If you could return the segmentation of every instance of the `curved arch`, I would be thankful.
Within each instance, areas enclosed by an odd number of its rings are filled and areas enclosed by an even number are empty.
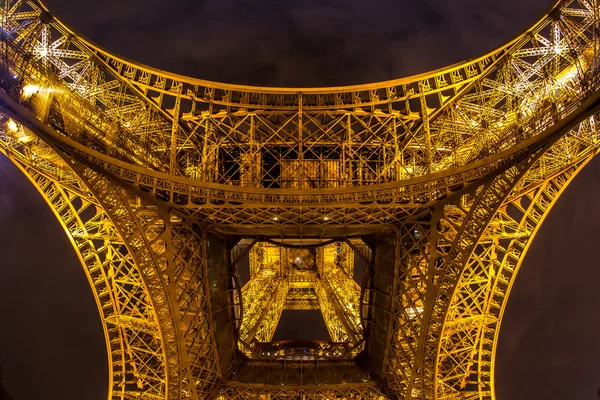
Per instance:
[[[429,71],[409,76],[376,82],[328,87],[275,87],[252,85],[244,85],[213,81],[174,73],[140,63],[118,54],[95,43],[60,21],[56,19],[61,28],[70,35],[76,37],[91,48],[111,59],[167,79],[171,79],[192,85],[234,91],[258,93],[295,93],[316,94],[350,92],[365,92],[384,88],[411,84],[429,79],[433,79],[441,74],[468,68],[468,67],[478,63],[485,63],[492,59],[502,52],[508,49],[528,34],[537,30],[560,4],[562,0],[556,0],[548,7],[548,11],[532,26],[524,32],[518,34],[513,38],[508,40],[503,44],[479,56]],[[50,9],[46,7],[42,0],[34,1],[49,18],[54,18]]]
[[[444,333],[438,350],[437,373],[437,394],[441,399],[463,391],[475,394],[482,399],[494,398],[494,370],[497,340],[503,315],[511,289],[519,269],[538,230],[555,203],[575,176],[599,151],[595,123],[598,113],[589,117],[571,130],[557,142],[530,168],[497,211],[485,232],[478,240],[478,245],[471,255],[456,287],[444,324]]]
[[[580,110],[596,100],[598,83],[593,77],[593,64],[588,51],[596,39],[587,37],[595,23],[593,11],[585,8],[569,8],[571,1],[563,1],[556,4],[552,12],[519,39],[499,58],[482,66],[481,75],[473,75],[473,81],[455,78],[460,83],[451,100],[439,98],[439,107],[428,116],[430,101],[413,93],[411,99],[419,99],[421,114],[411,121],[415,128],[408,128],[412,113],[378,119],[379,109],[365,113],[363,108],[346,110],[342,119],[332,119],[330,129],[341,129],[343,120],[355,121],[379,141],[382,130],[419,138],[403,141],[404,152],[394,152],[392,163],[372,168],[383,171],[373,182],[331,183],[331,175],[320,188],[310,189],[297,179],[289,189],[266,187],[264,182],[251,184],[218,184],[219,177],[208,178],[177,170],[182,157],[197,159],[200,149],[178,150],[176,136],[182,132],[185,142],[192,140],[185,131],[202,129],[205,145],[213,129],[219,128],[220,115],[235,119],[247,128],[231,131],[226,139],[235,142],[237,136],[252,134],[252,126],[273,124],[260,115],[278,115],[277,106],[255,103],[263,111],[251,115],[234,108],[201,112],[198,120],[187,120],[181,108],[185,90],[174,81],[169,83],[174,90],[158,91],[161,102],[170,96],[178,115],[156,103],[148,90],[136,86],[137,72],[126,72],[123,65],[113,68],[111,62],[98,61],[91,48],[75,50],[60,47],[67,39],[59,38],[46,50],[39,50],[49,38],[54,25],[31,22],[30,26],[40,30],[40,41],[34,33],[29,53],[34,59],[28,66],[36,77],[32,81],[52,85],[46,100],[38,96],[34,100],[40,103],[34,112],[42,122],[25,115],[54,139],[61,141],[82,157],[111,173],[142,188],[198,221],[210,220],[239,226],[251,224],[257,211],[271,215],[259,223],[266,233],[277,232],[281,225],[312,225],[313,231],[325,225],[334,230],[346,225],[351,229],[376,229],[373,225],[401,221],[405,218],[422,212],[426,207],[515,160],[551,136],[566,118],[576,117]],[[121,107],[107,110],[107,97],[116,96],[111,90],[102,92],[102,102],[96,92],[107,86],[129,93],[116,99],[131,103],[124,108],[145,106],[160,116],[147,121],[164,126],[150,150],[144,149],[133,132],[120,131],[119,125],[131,124]],[[79,63],[66,67],[69,56],[83,58],[87,69],[96,69],[96,74],[112,74],[112,81],[94,81],[88,76],[77,75],[78,81],[85,82],[85,88],[78,88],[68,75]],[[309,106],[303,103],[291,106],[294,110],[282,124],[295,129],[303,126],[304,116],[315,126],[314,115],[301,110]],[[433,152],[431,141],[456,142],[456,132],[464,132],[466,123],[473,125],[450,156],[441,154],[449,150],[443,146]],[[374,161],[352,150],[353,174],[360,174]],[[50,82],[44,64],[51,64],[66,76],[61,85]],[[50,126],[60,132],[46,129],[44,117],[49,110],[59,108],[62,120]],[[301,203],[310,203],[316,214],[306,219],[297,206]],[[554,70],[552,78],[542,78],[540,67],[552,63]],[[527,101],[519,99],[523,92],[506,93],[511,87],[527,86]],[[2,95],[6,107],[18,112],[8,95]],[[336,204],[326,222],[321,214]],[[83,136],[76,127],[84,121],[87,125]],[[234,162],[240,168],[251,168],[241,159]],[[121,118],[120,122],[98,120],[112,116]],[[373,130],[366,120],[374,120],[380,131]],[[410,174],[397,172],[413,163]],[[200,164],[214,161],[211,156],[203,156]],[[291,159],[280,162],[292,166],[298,161]],[[104,108],[89,106],[91,101],[102,104]],[[318,127],[311,133],[320,135],[324,128]],[[481,106],[479,98],[493,99]],[[164,172],[159,169],[168,163],[171,169]],[[17,47],[14,63],[21,59]],[[559,102],[554,110],[546,103]],[[305,168],[313,168],[314,161],[308,161]],[[449,86],[440,82],[438,87],[444,90]],[[559,118],[549,118],[551,113],[561,114]],[[342,165],[336,157],[332,165]],[[330,168],[323,163],[318,170]],[[527,64],[524,59],[538,58]],[[124,140],[123,147],[114,137]],[[244,152],[236,147],[231,153]],[[269,153],[273,149],[263,148],[265,154]],[[49,52],[56,53],[46,61]],[[483,113],[485,120],[477,122]],[[352,130],[353,121],[346,128]]]
[[[559,186],[560,187],[555,196],[547,206],[534,229],[531,236],[522,252],[519,261],[509,282],[505,293],[504,300],[501,304],[498,326],[495,330],[493,339],[492,358],[492,368],[495,364],[495,362],[498,339],[501,329],[501,324],[511,291],[520,269],[531,245],[543,223],[560,197],[580,171],[598,154],[598,148],[592,155],[574,167],[574,171],[570,174],[566,171],[561,177],[557,176],[558,180],[564,180]],[[491,377],[492,387],[494,387],[494,381],[495,369],[491,368]],[[492,399],[495,399],[495,390],[492,394]]]
[[[394,230],[396,237],[382,239],[373,283],[388,285],[374,297],[383,313],[374,313],[370,357],[391,396],[439,398],[468,394],[480,398],[493,397],[493,349],[504,302],[531,231],[576,169],[597,151],[596,119],[600,103],[598,11],[589,1],[560,0],[542,20],[509,44],[478,59],[414,77],[376,84],[334,88],[261,88],[211,83],[166,73],[119,58],[85,41],[50,16],[45,6],[34,0],[0,8],[4,24],[0,78],[0,146],[15,160],[51,182],[65,225],[82,232],[82,258],[107,266],[100,275],[90,275],[99,286],[111,280],[112,256],[124,256],[126,279],[96,296],[114,296],[122,290],[130,306],[125,316],[115,297],[113,311],[103,322],[117,327],[122,346],[135,339],[148,353],[129,346],[122,361],[121,385],[112,394],[123,397],[194,398],[210,396],[286,396],[286,390],[254,387],[274,366],[247,367],[238,382],[218,384],[231,373],[233,355],[221,366],[212,315],[206,226],[219,228],[223,234],[336,237]],[[363,385],[343,384],[328,378],[325,385],[307,396],[317,398],[331,390],[366,396],[381,396],[379,389],[360,374]],[[112,236],[119,247],[97,245],[89,235],[97,232]],[[74,199],[94,205],[95,217],[77,219],[71,212],[85,211]],[[306,395],[305,387],[290,385],[290,392]],[[133,294],[130,273],[143,289]],[[341,365],[348,373],[355,366]]]
[[[257,149],[272,141],[292,138],[297,127],[310,125],[315,134],[322,131],[325,142],[332,142],[327,132],[341,133],[347,124],[349,130],[363,129],[383,141],[381,151],[393,144],[392,136],[406,136],[404,140],[404,160],[380,165],[381,172],[370,171],[372,178],[354,177],[347,182],[324,180],[318,188],[338,187],[401,181],[414,179],[484,158],[485,151],[494,154],[518,142],[519,138],[506,138],[519,132],[503,132],[497,143],[477,143],[476,115],[493,112],[465,99],[476,95],[489,97],[485,92],[494,89],[499,93],[535,80],[544,81],[534,72],[528,72],[519,81],[507,81],[499,75],[508,58],[547,58],[550,53],[559,69],[554,73],[563,77],[567,67],[574,67],[581,76],[587,61],[582,52],[586,45],[565,37],[560,44],[546,38],[555,14],[568,6],[571,1],[560,1],[555,4],[550,12],[536,24],[507,45],[481,59],[464,64],[460,73],[453,67],[440,70],[440,75],[427,75],[424,79],[403,78],[398,82],[404,95],[377,82],[360,94],[357,88],[350,91],[348,99],[338,98],[336,93],[323,89],[314,100],[307,100],[308,93],[294,89],[292,94],[270,87],[275,103],[271,104],[262,93],[233,94],[234,89],[210,82],[203,95],[200,82],[180,80],[176,77],[164,75],[150,76],[154,72],[134,63],[126,63],[79,37],[58,21],[52,19],[43,5],[32,1],[34,15],[24,12],[29,20],[20,24],[31,28],[26,33],[15,27],[15,44],[34,47],[28,50],[33,61],[59,68],[63,85],[79,92],[81,96],[103,106],[87,112],[118,114],[122,129],[132,124],[130,112],[156,112],[155,116],[147,115],[148,123],[163,124],[164,134],[171,136],[171,143],[161,143],[172,148],[161,157],[149,154],[131,139],[138,134],[127,129],[120,133],[128,135],[130,155],[138,154],[137,164],[157,170],[167,163],[173,180],[183,177],[204,181],[204,185],[230,179],[225,175],[212,177],[205,164],[211,162],[210,154],[202,160],[203,165],[182,171],[182,158],[194,156],[189,151],[173,148],[179,142],[201,146],[190,139],[191,131],[206,137],[215,132],[226,135],[248,136],[248,129],[264,132]],[[471,155],[458,148],[451,149],[440,136],[448,135],[445,126],[473,124],[473,131],[463,135],[463,145],[474,147]],[[266,116],[286,109],[286,123],[272,121]],[[453,115],[452,106],[456,106],[460,98],[461,116]],[[514,111],[506,104],[497,110],[500,114]],[[225,101],[214,98],[216,90],[229,99]],[[476,82],[492,85],[485,90],[476,88]],[[247,190],[257,184],[234,184]],[[114,109],[111,98],[125,105]],[[52,32],[63,36],[51,43]],[[578,8],[575,17],[580,18],[585,8]],[[55,84],[39,77],[41,85]],[[590,11],[583,28],[592,21]],[[271,132],[274,123],[279,126],[278,133]],[[543,88],[543,98],[553,97]],[[439,143],[437,148],[432,148],[432,139]],[[42,22],[34,22],[36,12]],[[358,156],[355,149],[347,155]],[[459,184],[464,178],[447,184]],[[76,104],[78,112],[85,106]],[[565,56],[572,51],[577,57]],[[366,139],[357,135],[354,140]],[[584,32],[573,32],[580,37]],[[494,121],[506,125],[506,121]],[[244,104],[231,103],[238,100]]]
[[[89,243],[78,244],[74,236],[75,232],[81,232],[86,235],[85,227],[77,212],[68,200],[64,191],[53,182],[32,170],[28,171],[25,166],[12,159],[11,160],[36,189],[52,212],[59,223],[66,233],[69,240],[79,262],[83,267],[88,282],[94,294],[94,300],[101,319],[105,342],[108,365],[109,388],[108,399],[113,398],[114,382],[119,380],[114,377],[123,376],[122,371],[113,371],[114,367],[119,364],[120,358],[124,357],[124,351],[114,351],[109,344],[114,340],[120,343],[120,347],[124,350],[123,340],[120,334],[106,324],[106,313],[99,299],[98,292],[102,291],[111,293],[106,284],[107,279],[103,271],[100,272],[101,279],[93,279],[90,272],[91,264],[101,264],[97,256],[89,264],[84,258],[80,247],[89,246]],[[66,223],[65,214],[71,214],[72,222],[69,227]],[[109,306],[115,303],[112,295],[109,295]],[[114,305],[110,310],[114,312]]]
[[[152,300],[139,273],[135,262],[126,248],[123,240],[93,194],[89,190],[52,150],[47,148],[47,163],[37,164],[26,147],[3,136],[0,142],[0,151],[14,163],[36,188],[63,227],[84,270],[97,305],[105,337],[109,371],[108,399],[125,399],[141,388],[150,396],[163,397],[166,377],[162,366],[164,357],[160,335],[154,315]]]

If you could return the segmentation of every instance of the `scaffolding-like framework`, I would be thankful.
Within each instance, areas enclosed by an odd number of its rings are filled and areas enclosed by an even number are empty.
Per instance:
[[[600,116],[600,3],[596,0],[559,0],[539,22],[512,41],[482,57],[420,75],[372,84],[324,88],[273,88],[224,84],[176,75],[129,61],[97,46],[66,27],[38,0],[0,2],[0,151],[13,161],[38,189],[64,227],[88,277],[104,327],[109,361],[109,399],[493,399],[495,348],[504,309],[520,265],[543,220],[569,182],[598,151],[599,138],[595,120]],[[283,309],[320,309],[332,339],[330,343],[272,343],[274,331]],[[250,259],[250,280],[242,286],[236,267],[245,256]],[[360,285],[352,277],[355,257],[366,265]]]

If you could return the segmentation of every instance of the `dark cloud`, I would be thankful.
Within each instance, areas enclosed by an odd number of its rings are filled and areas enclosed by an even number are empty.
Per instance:
[[[123,2],[114,0],[98,3],[92,0],[69,1],[49,0],[47,5],[66,23],[100,44],[120,54],[156,67],[211,80],[263,85],[302,86],[347,84],[390,79],[444,66],[481,54],[506,41],[540,17],[548,5],[548,1],[491,0],[484,2],[473,0],[438,1],[340,0],[314,1],[228,0],[195,2],[172,0],[167,8],[163,2],[135,0]],[[262,74],[253,72],[262,70],[273,64],[277,70]]]
[[[439,30],[448,27],[449,23],[447,19],[447,14],[442,13],[439,9],[439,5],[435,6],[426,1],[415,2],[416,13],[415,11],[416,16],[419,21],[419,26],[423,26],[428,32]]]

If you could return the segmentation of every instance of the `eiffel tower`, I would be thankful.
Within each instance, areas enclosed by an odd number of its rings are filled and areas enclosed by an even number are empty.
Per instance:
[[[573,177],[597,154],[600,142],[595,120],[600,116],[600,3],[596,0],[559,0],[541,20],[514,40],[484,56],[435,71],[389,81],[354,86],[317,88],[255,87],[212,82],[161,71],[120,57],[86,40],[61,22],[38,0],[0,2],[0,149],[35,185],[64,228],[88,278],[104,329],[109,363],[108,399],[254,399],[258,400],[405,399],[494,399],[495,350],[503,314],[520,265],[542,222]],[[273,334],[285,310],[320,310],[331,341],[274,341]],[[355,279],[355,264],[364,263],[363,279]],[[239,273],[247,259],[249,280],[244,283]]]

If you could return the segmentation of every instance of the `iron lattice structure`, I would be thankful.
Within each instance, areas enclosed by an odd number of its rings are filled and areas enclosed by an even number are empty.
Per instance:
[[[515,277],[530,244],[549,210],[573,177],[598,151],[600,5],[597,0],[561,0],[536,24],[514,40],[484,56],[429,73],[375,84],[325,88],[272,88],[222,84],[173,74],[131,62],[95,45],[60,23],[40,1],[1,1],[0,148],[36,186],[65,229],[89,279],[103,324],[109,360],[109,399],[493,399],[494,361],[500,323]],[[298,348],[270,341],[280,313],[285,309],[321,309],[333,342]],[[239,283],[236,264],[248,253],[252,278],[244,287]],[[360,286],[350,278],[354,258],[361,258],[368,267]]]

